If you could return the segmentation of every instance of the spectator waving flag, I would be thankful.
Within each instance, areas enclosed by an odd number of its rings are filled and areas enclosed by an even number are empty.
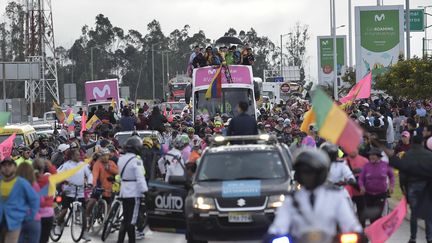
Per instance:
[[[81,119],[81,128],[80,135],[81,139],[83,136],[83,132],[87,130],[86,128],[86,124],[87,118],[86,112],[83,112]]]
[[[98,125],[102,124],[102,121],[95,115],[94,114],[86,124],[86,129],[89,131],[93,132]]]
[[[353,87],[346,96],[340,99],[341,103],[346,103],[351,101],[351,102],[357,99],[362,99],[369,98],[371,94],[371,92],[372,72],[370,72]]]
[[[220,98],[222,93],[222,83],[221,72],[222,66],[220,66],[216,71],[216,72],[206,92],[205,97],[206,99],[215,98]]]
[[[348,117],[346,113],[335,104],[321,89],[317,89],[312,96],[312,108],[316,118],[316,124],[318,128],[318,132],[321,137],[335,144],[339,145],[348,153],[350,153],[357,149],[361,140],[362,132],[359,126],[352,120]]]

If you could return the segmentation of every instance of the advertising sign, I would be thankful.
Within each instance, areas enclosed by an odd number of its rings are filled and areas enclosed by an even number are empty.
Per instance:
[[[108,79],[110,80],[106,80],[86,81],[85,86],[86,100],[88,104],[93,102],[100,101],[110,101],[111,99],[115,99],[118,105],[119,101],[119,91],[118,80],[116,79]]]
[[[386,71],[390,66],[398,61],[399,55],[404,55],[404,9],[402,5],[375,6],[355,7],[356,51],[356,80],[361,80],[370,70],[374,76]]]
[[[249,66],[229,65],[229,72],[231,76],[232,82],[234,84],[246,84],[250,85],[253,84],[253,79],[251,67]],[[219,67],[215,66],[216,67],[207,67],[196,69],[194,69],[193,79],[195,87],[204,86],[208,86],[211,82],[216,72]],[[227,72],[224,66],[221,71],[222,73],[222,85],[228,84],[226,76]]]
[[[334,83],[334,71],[333,42],[333,38],[330,36],[317,36],[318,52],[318,80],[320,84],[329,83]],[[336,36],[336,44],[337,66],[337,75],[340,76],[342,75],[343,67],[345,67],[347,58],[346,53],[346,36]]]

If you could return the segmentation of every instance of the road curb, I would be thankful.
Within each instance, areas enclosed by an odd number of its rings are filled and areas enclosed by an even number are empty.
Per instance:
[[[392,210],[396,207],[399,202],[398,200],[391,198],[390,197],[388,201],[389,203],[390,210]],[[425,226],[424,220],[420,219],[419,221],[418,219],[418,227],[424,230],[426,229]],[[405,215],[405,220],[409,222],[410,220],[411,214],[410,209],[408,206],[406,217]]]

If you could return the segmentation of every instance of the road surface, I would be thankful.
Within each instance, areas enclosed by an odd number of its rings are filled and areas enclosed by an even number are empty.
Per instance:
[[[184,243],[186,242],[185,238],[183,234],[179,234],[165,233],[154,232],[147,230],[145,239],[141,240],[137,240],[137,242],[148,243]],[[400,228],[395,234],[388,242],[391,243],[404,243],[408,242],[410,230],[409,229],[409,222],[405,220]],[[65,228],[65,231],[60,241],[58,242],[64,243],[68,243],[73,242],[71,238],[69,228]],[[419,229],[417,243],[426,243],[424,230]],[[115,234],[110,235],[109,239],[104,242],[111,243],[116,243],[117,237],[117,233],[113,233]],[[90,233],[92,239],[91,243],[102,243],[100,236],[96,236]],[[261,241],[244,241],[244,243],[248,242],[252,242],[257,243]],[[128,242],[126,237],[125,242]]]

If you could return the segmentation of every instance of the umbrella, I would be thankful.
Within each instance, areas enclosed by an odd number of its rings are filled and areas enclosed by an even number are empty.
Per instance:
[[[236,37],[224,36],[222,37],[217,40],[216,39],[216,44],[232,44],[243,45],[243,42],[238,38]]]

